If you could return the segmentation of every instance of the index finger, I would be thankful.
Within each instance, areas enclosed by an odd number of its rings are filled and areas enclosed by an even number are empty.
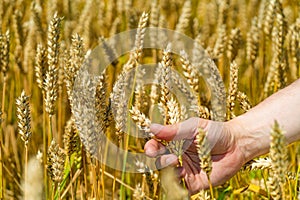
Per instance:
[[[168,125],[164,126],[159,124],[152,124],[150,127],[150,131],[154,134],[156,138],[162,139],[168,141],[174,140],[191,139],[197,134],[197,131],[198,127],[205,129],[206,125],[207,127],[208,120],[194,117],[193,118],[189,118],[188,120],[172,125]]]

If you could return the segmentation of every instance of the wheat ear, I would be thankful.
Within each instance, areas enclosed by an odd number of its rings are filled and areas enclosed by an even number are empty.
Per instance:
[[[77,129],[75,124],[74,119],[72,116],[67,122],[65,126],[64,135],[63,134],[64,140],[64,148],[67,156],[69,156],[69,157],[75,152],[79,149],[79,137]]]
[[[177,24],[176,23],[175,31],[179,32],[180,33],[184,34],[187,29],[188,27],[189,29],[189,24],[192,14],[192,4],[191,0],[186,0],[183,5],[182,8],[182,12],[179,18],[179,20]]]
[[[243,110],[246,112],[252,107],[249,99],[246,94],[240,91],[239,92],[238,90],[237,95],[236,97],[238,102],[239,102],[242,109]]]
[[[78,72],[83,63],[84,58],[83,41],[80,35],[76,34],[72,35],[71,42],[71,46],[68,59],[65,66],[64,67],[64,73],[65,81],[68,97],[72,108],[72,98],[73,88],[74,82],[78,74]]]
[[[236,28],[234,29],[232,29],[229,36],[227,47],[227,56],[230,62],[232,62],[236,57],[238,52],[240,40],[241,40],[241,36],[240,29]]]
[[[46,107],[45,109],[47,113],[51,116],[54,114],[55,103],[57,99],[58,85],[58,63],[59,45],[60,29],[59,31],[61,20],[61,18],[59,18],[56,13],[52,19],[49,26],[48,30],[47,49],[47,53],[48,71],[46,72],[46,76],[44,85],[45,91],[45,103]]]
[[[238,89],[238,66],[235,61],[230,65],[230,79],[229,90],[227,100],[227,119],[229,120],[235,117],[234,111],[235,103],[236,98]]]
[[[0,37],[1,47],[0,51],[1,65],[1,70],[5,78],[9,67],[9,63],[10,55],[9,56],[10,48],[10,33],[8,30],[5,34],[1,34]]]
[[[16,100],[17,109],[18,127],[18,131],[21,136],[21,138],[24,142],[26,146],[27,145],[29,141],[31,134],[31,120],[30,111],[29,100],[29,96],[26,96],[25,91],[22,91],[21,95]]]
[[[272,195],[273,199],[282,199],[284,196],[285,173],[287,170],[288,163],[287,158],[287,152],[284,134],[277,121],[275,121],[274,125],[271,132],[270,156],[270,157],[272,165],[272,170],[267,183],[269,187],[271,195]]]
[[[209,183],[210,187],[210,191],[212,198],[214,200],[212,187],[210,180],[210,174],[212,170],[212,162],[210,152],[210,147],[207,138],[207,134],[203,129],[199,128],[198,129],[198,134],[197,134],[195,142],[196,142],[196,148],[200,163],[199,163],[202,170],[206,173]]]
[[[39,88],[44,92],[44,86],[43,84],[45,79],[45,75],[47,67],[47,52],[45,48],[41,45],[38,45],[37,47],[35,65],[35,71],[36,81]]]
[[[61,149],[55,141],[56,140],[52,140],[51,144],[48,150],[47,159],[47,166],[48,172],[52,180],[53,181],[59,184],[63,179],[64,173],[64,169],[65,155],[63,149]]]
[[[204,132],[204,130],[200,128],[198,128],[198,133],[196,137],[196,147],[198,155],[200,161],[200,165],[201,169],[207,174],[208,178],[210,174],[212,169],[212,163],[210,153],[210,148],[207,139],[206,132]]]
[[[161,84],[160,82],[161,90],[161,96],[159,104],[164,110],[165,124],[169,124],[169,110],[167,106],[167,103],[170,99],[170,92],[168,88],[168,83],[170,79],[170,74],[172,63],[172,61],[170,47],[169,45],[163,52],[163,56],[161,64]]]

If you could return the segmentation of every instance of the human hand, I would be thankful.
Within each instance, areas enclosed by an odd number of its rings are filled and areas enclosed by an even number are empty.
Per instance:
[[[235,175],[246,161],[245,155],[243,147],[239,144],[240,134],[238,130],[228,122],[218,122],[197,118],[191,118],[179,124],[163,126],[158,124],[152,124],[150,128],[151,132],[154,133],[156,138],[168,141],[185,139],[184,148],[185,149],[182,155],[182,165],[180,168],[178,158],[175,154],[164,154],[166,151],[166,147],[153,138],[145,144],[145,154],[151,157],[157,157],[158,165],[165,167],[169,165],[177,167],[179,176],[180,178],[184,178],[186,185],[190,193],[195,194],[200,190],[209,188],[209,185],[206,173],[201,170],[200,163],[197,152],[195,139],[198,132],[198,128],[202,128],[207,134],[207,139],[211,150],[212,168],[210,176],[210,180],[213,186],[219,185],[225,182]]]

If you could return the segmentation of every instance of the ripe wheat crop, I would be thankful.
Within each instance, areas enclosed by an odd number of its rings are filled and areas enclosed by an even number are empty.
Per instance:
[[[0,0],[0,106],[0,199],[161,199],[300,199],[299,177],[300,173],[299,142],[286,147],[280,124],[276,122],[270,130],[271,141],[269,154],[248,162],[237,174],[223,185],[200,191],[197,195],[189,196],[185,184],[176,179],[176,175],[172,167],[154,171],[141,159],[133,162],[139,173],[124,171],[128,157],[116,162],[120,169],[104,165],[111,155],[108,146],[112,144],[126,152],[141,153],[146,142],[152,138],[166,145],[167,149],[181,158],[183,142],[158,140],[149,130],[151,122],[174,124],[187,119],[191,115],[214,120],[229,120],[247,111],[264,99],[300,77],[300,1],[292,0],[249,1],[245,0],[156,0],[150,1],[124,0]],[[173,43],[168,44],[162,49],[144,49],[144,44],[149,41],[153,47],[168,40],[168,36],[155,29],[147,36],[146,29],[150,27],[169,29],[192,38],[194,42],[189,55],[183,48],[178,55],[172,52]],[[102,47],[110,64],[97,78],[90,81],[82,67],[92,65],[91,52],[98,46]],[[211,160],[205,131],[198,129],[197,148],[199,164],[209,177],[211,169]],[[133,48],[125,54],[118,57],[116,49],[121,45],[119,41],[106,40],[117,34],[132,29],[136,30],[135,37],[131,38]],[[143,80],[148,74],[146,63],[157,63],[152,84],[144,84]],[[171,82],[186,100],[183,104],[172,89]],[[204,54],[210,55],[211,60],[204,60]],[[89,90],[75,93],[88,86]],[[114,161],[120,156],[117,151]],[[226,107],[223,114],[221,104]],[[128,72],[134,75],[127,77]]]

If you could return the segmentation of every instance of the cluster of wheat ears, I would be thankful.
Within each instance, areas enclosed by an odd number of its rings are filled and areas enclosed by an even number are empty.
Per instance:
[[[268,96],[300,77],[300,2],[296,0],[272,0],[268,1],[250,0],[200,0],[162,0],[144,1],[120,0],[0,0],[0,52],[1,88],[0,171],[0,198],[9,199],[208,199],[299,199],[299,160],[300,146],[296,143],[287,147],[279,124],[275,123],[270,130],[271,143],[270,154],[247,163],[243,169],[229,181],[222,185],[189,197],[184,183],[179,184],[172,169],[150,170],[143,161],[137,160],[135,164],[141,173],[132,173],[107,167],[97,156],[97,144],[103,139],[102,135],[121,149],[132,152],[143,152],[143,146],[149,138],[153,137],[149,131],[149,124],[158,118],[165,124],[174,124],[187,119],[191,110],[199,117],[216,120],[229,120],[245,112]],[[80,85],[74,93],[75,81],[85,81],[85,73],[80,70],[89,57],[90,51],[99,45],[103,47],[108,57],[113,56],[119,43],[107,43],[106,39],[120,32],[132,29],[137,29],[132,51],[115,59],[99,77],[92,88],[95,92],[94,96],[80,94]],[[183,50],[178,55],[172,54],[172,44],[161,50],[143,50],[146,27],[168,28],[193,38],[192,56]],[[212,165],[204,131],[199,129],[197,149],[200,160],[199,164],[209,177]],[[148,62],[160,63],[155,72],[155,84],[144,85],[142,80],[146,72],[142,65]],[[181,93],[193,107],[180,103],[169,84],[170,80],[176,84]],[[172,142],[161,141],[172,151],[180,156],[182,152],[182,141]],[[153,32],[150,36],[150,43],[159,43],[167,37]],[[222,104],[226,106],[226,113],[221,113],[211,107],[215,104]],[[201,45],[211,58],[210,62],[201,60]],[[126,129],[129,117],[136,123],[136,129]],[[141,131],[150,137],[143,138],[132,137]],[[130,71],[134,71],[134,79],[128,79],[125,75]],[[125,95],[124,91],[129,85],[132,89],[130,93]],[[199,74],[196,68],[201,68],[203,73]],[[96,121],[91,119],[92,115],[96,115]]]

